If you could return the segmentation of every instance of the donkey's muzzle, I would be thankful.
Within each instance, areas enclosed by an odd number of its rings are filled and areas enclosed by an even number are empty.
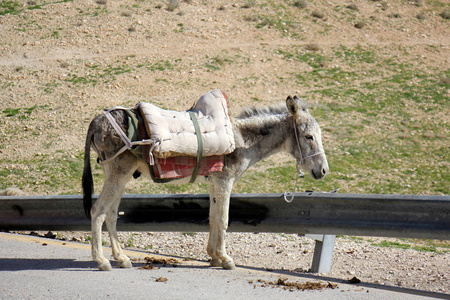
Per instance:
[[[329,171],[329,169],[327,165],[322,167],[315,169],[317,168],[313,168],[311,171],[311,177],[312,177],[317,180],[322,179]]]

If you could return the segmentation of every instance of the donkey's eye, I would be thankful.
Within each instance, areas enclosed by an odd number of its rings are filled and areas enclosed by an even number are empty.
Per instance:
[[[310,141],[314,140],[313,136],[311,135],[305,135],[305,138],[308,140],[312,140]]]

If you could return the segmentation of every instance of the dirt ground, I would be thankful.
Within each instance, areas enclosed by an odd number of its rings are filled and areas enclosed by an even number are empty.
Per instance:
[[[210,89],[221,88],[231,100],[231,110],[238,111],[241,106],[264,105],[282,101],[290,94],[306,95],[314,86],[303,86],[291,78],[293,73],[312,71],[309,63],[291,62],[282,54],[290,50],[306,53],[331,53],[333,47],[381,46],[394,57],[401,57],[405,52],[425,65],[449,69],[450,25],[440,13],[450,8],[447,1],[354,1],[352,8],[349,1],[308,1],[304,9],[301,1],[265,1],[263,6],[256,1],[205,1],[201,0],[179,1],[175,8],[168,9],[168,1],[125,0],[121,1],[106,0],[50,1],[31,1],[1,2],[0,21],[0,154],[3,169],[13,168],[24,172],[10,175],[8,180],[31,194],[79,193],[79,187],[71,183],[54,185],[60,175],[50,176],[51,169],[33,168],[29,165],[36,161],[76,161],[82,155],[85,133],[90,120],[104,108],[120,105],[131,106],[140,101],[152,102],[165,108],[180,110],[188,109],[199,96]],[[338,238],[331,275],[345,280],[355,276],[365,282],[445,293],[449,293],[449,253],[444,251],[431,252],[375,245],[383,239],[356,240],[348,238]],[[312,258],[313,244],[304,238],[291,235],[257,234],[230,234],[228,243],[231,254],[240,265],[305,272]],[[204,234],[189,235],[178,233],[123,233],[123,243],[133,237],[135,247],[166,254],[206,259],[206,239]],[[333,105],[342,100],[325,97],[315,101],[317,105]],[[82,233],[60,233],[62,237],[84,239]],[[445,111],[438,111],[437,118],[449,118]],[[23,183],[23,176],[34,178],[32,183]],[[137,191],[139,184],[129,186],[129,191]],[[346,69],[350,66],[330,66]]]
[[[270,104],[284,100],[287,94],[304,95],[311,87],[305,87],[287,78],[291,72],[311,71],[311,65],[286,62],[280,50],[317,48],[325,54],[335,45],[386,45],[388,50],[401,56],[404,46],[417,58],[423,57],[424,64],[448,66],[449,25],[437,14],[447,6],[415,5],[413,1],[393,1],[387,4],[377,1],[356,1],[357,9],[350,9],[340,1],[309,1],[306,8],[301,8],[288,1],[260,7],[253,1],[216,1],[206,4],[202,1],[180,1],[179,7],[172,11],[167,10],[167,1],[102,1],[82,0],[78,1],[18,1],[17,14],[0,15],[0,68],[1,108],[20,114],[19,118],[7,118],[2,114],[0,155],[6,160],[10,158],[36,159],[39,155],[54,159],[66,155],[74,157],[79,155],[89,121],[103,109],[117,105],[132,106],[140,101],[146,101],[177,110],[187,109],[203,93],[214,88],[221,88],[231,100],[231,110],[238,111],[243,106]],[[37,179],[30,192],[37,193],[47,192]],[[320,104],[332,103],[337,100],[322,98]],[[429,45],[442,48],[447,51],[431,51]],[[416,16],[423,13],[426,20],[420,21]],[[284,15],[278,11],[280,5],[286,9]],[[366,24],[360,29],[354,27],[359,22]],[[318,12],[325,14],[321,18],[312,16]],[[33,113],[37,118],[26,118]],[[283,21],[285,15],[292,19]]]

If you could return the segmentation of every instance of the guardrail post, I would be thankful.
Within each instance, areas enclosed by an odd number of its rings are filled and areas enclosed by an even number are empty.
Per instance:
[[[311,271],[317,273],[326,273],[330,271],[331,267],[332,256],[335,242],[335,235],[306,234],[305,237],[311,238],[315,240],[315,246],[313,259],[311,267]]]

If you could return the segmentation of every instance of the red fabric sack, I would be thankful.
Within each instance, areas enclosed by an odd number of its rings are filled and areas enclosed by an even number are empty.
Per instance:
[[[164,159],[160,159],[155,156],[155,165],[150,167],[153,167],[154,177],[158,179],[167,179],[182,178],[191,176],[197,160],[195,157],[179,156],[177,157],[172,157]],[[214,156],[204,157],[200,159],[199,170],[197,176],[207,176],[214,172],[222,172],[224,165],[224,155],[220,156]]]

